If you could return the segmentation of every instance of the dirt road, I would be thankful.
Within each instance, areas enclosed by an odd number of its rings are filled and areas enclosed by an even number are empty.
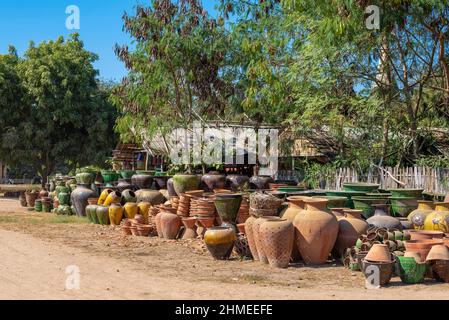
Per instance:
[[[78,219],[31,213],[19,207],[17,201],[0,199],[0,299],[226,299],[261,299],[449,299],[449,285],[429,282],[423,285],[403,286],[398,278],[394,279],[391,286],[378,290],[365,290],[361,273],[353,273],[341,267],[330,265],[318,268],[299,266],[283,270],[275,270],[250,261],[215,261],[194,242],[176,242],[151,239],[123,238],[118,230],[88,224]],[[71,274],[66,274],[66,269],[72,265],[79,269],[79,289],[70,289],[77,271],[71,267]],[[69,288],[65,288],[68,280]]]

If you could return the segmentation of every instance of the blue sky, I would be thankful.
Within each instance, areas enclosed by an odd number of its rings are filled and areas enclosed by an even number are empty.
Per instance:
[[[119,81],[126,74],[126,70],[121,62],[116,57],[113,50],[115,43],[124,44],[129,43],[130,39],[122,30],[122,22],[121,18],[124,11],[131,12],[136,3],[147,4],[150,0],[43,0],[39,1],[33,0],[17,0],[15,1],[1,1],[0,8],[0,54],[6,53],[9,44],[14,45],[21,55],[27,49],[30,39],[36,43],[54,39],[61,35],[67,36],[74,31],[67,30],[65,24],[67,16],[66,7],[70,5],[76,5],[80,8],[81,24],[79,32],[87,49],[99,55],[99,59],[95,66],[100,72],[100,78]],[[214,13],[214,8],[218,0],[203,0],[203,4],[209,12]]]

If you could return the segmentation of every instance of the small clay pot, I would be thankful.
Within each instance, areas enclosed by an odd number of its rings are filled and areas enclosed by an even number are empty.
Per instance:
[[[164,211],[163,210],[160,219],[160,227],[162,231],[162,233],[165,239],[176,239],[179,233],[181,226],[182,222],[181,218],[177,215],[170,212]]]

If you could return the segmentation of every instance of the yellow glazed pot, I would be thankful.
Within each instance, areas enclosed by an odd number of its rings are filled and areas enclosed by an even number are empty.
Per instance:
[[[139,208],[137,204],[135,203],[129,202],[124,205],[124,211],[126,218],[130,219],[134,219],[134,217],[138,214],[139,210]]]
[[[113,203],[109,208],[109,216],[111,225],[119,226],[123,218],[124,208],[119,204]]]
[[[149,217],[149,211],[152,206],[151,203],[147,202],[140,202],[138,205],[138,213],[143,216],[145,217],[145,221],[148,221]]]
[[[105,201],[109,194],[113,192],[113,190],[111,189],[105,189],[101,194],[98,200],[98,204],[101,205],[103,205]]]
[[[108,206],[109,206],[114,203],[119,204],[120,204],[121,200],[121,193],[117,191],[113,192],[111,192],[107,197],[103,205]]]
[[[212,227],[207,230],[204,237],[204,241],[208,250],[215,259],[220,260],[225,260],[229,258],[232,252],[236,239],[236,234],[232,228],[222,227]]]
[[[409,214],[408,219],[409,221],[413,223],[414,227],[414,229],[419,230],[423,230],[424,228],[424,223],[428,215],[434,211],[435,209],[435,204],[431,201],[418,201],[418,208],[414,210]]]
[[[435,204],[435,211],[428,214],[424,222],[424,230],[428,230],[441,231],[445,233],[449,233],[449,202],[440,202]]]

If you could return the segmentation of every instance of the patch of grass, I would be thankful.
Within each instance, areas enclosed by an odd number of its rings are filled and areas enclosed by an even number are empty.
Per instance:
[[[62,216],[55,215],[57,216],[51,216],[51,217],[48,222],[48,223],[59,224],[86,224],[89,222],[87,218],[83,217],[73,216],[68,216],[60,215]]]
[[[19,218],[18,217],[8,216],[0,216],[0,223],[15,223],[19,221]]]

